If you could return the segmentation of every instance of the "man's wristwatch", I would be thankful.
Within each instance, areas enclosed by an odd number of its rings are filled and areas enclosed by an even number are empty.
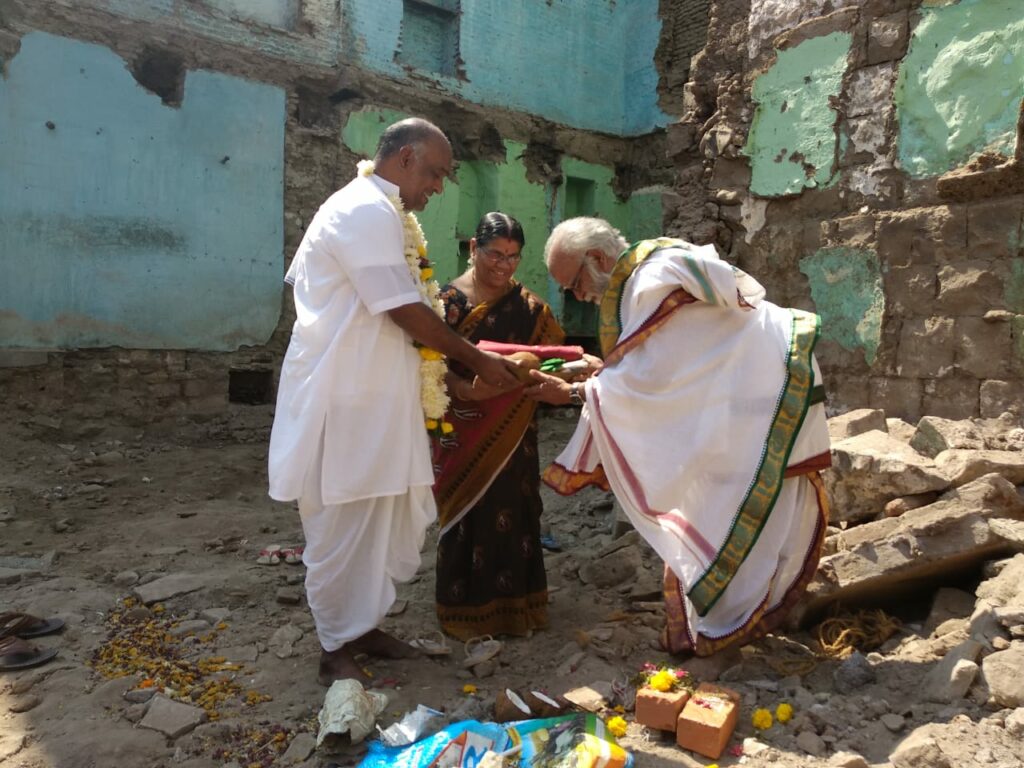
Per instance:
[[[579,383],[572,383],[570,389],[569,400],[570,404],[583,407],[585,401],[581,393],[581,390],[583,385]]]

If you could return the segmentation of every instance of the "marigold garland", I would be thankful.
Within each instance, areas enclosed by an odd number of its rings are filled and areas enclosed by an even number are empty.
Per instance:
[[[423,300],[439,317],[444,318],[444,306],[439,297],[440,290],[436,281],[432,279],[434,273],[431,263],[427,257],[427,243],[422,229],[414,213],[405,211],[403,202],[398,195],[389,195],[388,199],[402,220],[403,230],[404,255],[412,277]],[[417,344],[421,359],[420,367],[421,379],[421,402],[426,430],[435,435],[450,435],[455,428],[443,418],[448,409],[450,401],[444,380],[448,370],[443,353]],[[371,177],[376,170],[372,160],[362,160],[357,165],[358,173],[364,177]]]

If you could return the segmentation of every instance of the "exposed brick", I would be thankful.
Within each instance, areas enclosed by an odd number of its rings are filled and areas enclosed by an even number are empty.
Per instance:
[[[984,418],[995,418],[1005,412],[1009,411],[1020,415],[1024,406],[1024,383],[1019,380],[1013,381],[1005,381],[990,380],[981,382],[979,395],[980,407],[980,416]]]
[[[922,404],[925,414],[944,418],[959,419],[977,416],[979,412],[979,402],[980,380],[973,378],[944,378],[924,381]]]
[[[873,377],[869,383],[869,407],[883,409],[889,417],[898,417],[914,424],[923,414],[923,383],[919,378]]]
[[[867,49],[867,63],[871,65],[902,58],[906,52],[909,39],[909,32],[908,13],[904,11],[876,19],[871,22],[868,34]]]
[[[878,251],[884,263],[896,267],[934,263],[945,263],[962,259],[967,249],[965,208],[952,206],[930,207],[886,215],[880,220],[877,231]]]
[[[1006,259],[1019,255],[1021,248],[1020,238],[1022,215],[1024,211],[1024,198],[1016,197],[1010,199],[972,204],[967,208],[967,249],[971,259]]]
[[[898,353],[898,373],[902,376],[925,378],[946,376],[952,372],[953,362],[953,337],[954,321],[948,318],[934,317],[930,318],[914,318],[904,321],[901,330]]]

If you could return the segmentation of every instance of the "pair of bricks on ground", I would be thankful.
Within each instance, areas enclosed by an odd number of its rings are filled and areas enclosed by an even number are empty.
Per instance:
[[[740,695],[735,691],[708,683],[701,683],[692,694],[685,690],[662,692],[647,687],[638,689],[635,706],[635,720],[639,723],[650,728],[674,732],[678,746],[716,760],[723,752],[738,722]]]

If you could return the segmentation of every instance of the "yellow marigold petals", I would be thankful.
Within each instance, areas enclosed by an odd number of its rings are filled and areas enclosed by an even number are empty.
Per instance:
[[[439,425],[437,420],[433,419],[426,419],[425,422],[426,429],[432,431],[437,429]]]
[[[787,703],[780,703],[775,710],[775,718],[780,723],[786,723],[792,719],[794,711],[792,706]]]
[[[449,434],[454,431],[454,427],[451,423],[447,422],[442,422],[441,427],[443,434]]]
[[[477,687],[472,684],[465,684],[462,689],[463,694],[474,695],[477,691]]]
[[[763,708],[760,708],[755,710],[752,716],[752,724],[755,729],[760,730],[764,730],[770,728],[773,723],[772,713],[768,710]]]
[[[435,361],[443,360],[443,356],[439,351],[426,347],[419,347],[419,354],[424,360]]]
[[[627,723],[623,717],[615,716],[608,720],[606,724],[606,727],[609,733],[618,738],[619,738],[625,735],[627,731]]]
[[[421,268],[420,273],[421,279],[425,281],[430,279],[433,277],[434,271],[433,269],[428,267],[429,268]]]
[[[655,690],[662,692],[666,692],[672,690],[677,681],[676,676],[671,672],[667,670],[660,670],[651,676],[648,685]]]

